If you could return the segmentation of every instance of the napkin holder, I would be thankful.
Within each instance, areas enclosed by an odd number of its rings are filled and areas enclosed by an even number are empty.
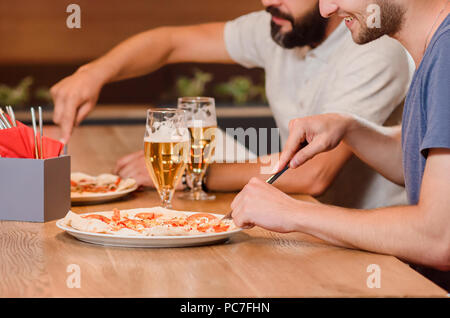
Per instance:
[[[71,204],[70,193],[70,156],[63,156],[49,159],[30,159],[0,158],[0,220],[24,221],[37,222],[46,222],[64,217],[70,209]]]

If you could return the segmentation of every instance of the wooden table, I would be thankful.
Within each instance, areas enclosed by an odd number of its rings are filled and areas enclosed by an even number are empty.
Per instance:
[[[280,234],[257,228],[241,232],[226,244],[189,248],[146,249],[103,247],[80,242],[57,228],[54,221],[46,224],[2,221],[0,225],[0,297],[312,297],[423,296],[446,297],[446,292],[394,257],[335,247],[311,236],[300,233]],[[85,126],[76,130],[69,147],[69,152],[72,156],[72,171],[79,170],[89,173],[98,173],[111,171],[117,159],[128,152],[138,150],[142,145],[143,128],[135,126]],[[76,212],[83,212],[145,207],[158,205],[158,197],[154,191],[134,192],[123,200],[105,204],[72,208]],[[174,207],[180,209],[226,213],[235,194],[217,194],[217,200],[210,202],[190,202],[174,199]],[[381,269],[381,288],[368,288],[366,283],[370,273],[366,270],[370,264],[377,264]],[[69,288],[67,282],[74,274],[68,271],[72,263],[80,267],[80,288]],[[56,136],[55,128],[48,127],[45,134]],[[315,200],[311,197],[298,195],[296,199]]]

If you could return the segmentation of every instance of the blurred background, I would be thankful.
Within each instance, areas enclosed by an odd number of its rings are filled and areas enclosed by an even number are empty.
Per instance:
[[[0,106],[12,104],[17,109],[21,108],[29,110],[29,106],[44,105],[49,114],[53,105],[47,91],[54,83],[74,72],[77,68],[103,54],[120,42],[134,34],[159,26],[196,24],[215,21],[226,21],[263,8],[260,0],[193,0],[189,1],[177,0],[93,0],[15,0],[0,0],[0,38],[2,42],[0,50]],[[264,95],[264,72],[260,69],[246,69],[238,65],[204,64],[183,63],[166,66],[146,76],[105,85],[98,102],[107,108],[99,107],[86,123],[118,123],[142,122],[141,116],[136,115],[143,106],[176,105],[177,96],[214,96],[219,109],[219,125],[230,127],[275,127]],[[71,2],[81,6],[81,29],[69,29],[66,25],[67,14],[66,9]],[[48,113],[45,122],[50,123],[51,117]]]

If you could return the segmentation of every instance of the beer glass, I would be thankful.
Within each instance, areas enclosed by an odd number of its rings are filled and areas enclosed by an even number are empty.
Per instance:
[[[217,127],[217,121],[215,109],[215,102],[214,98],[208,97],[182,97],[178,99],[178,109],[186,111],[186,117],[187,125],[190,135],[190,159],[187,165],[186,171],[187,173],[186,177],[191,181],[191,191],[183,193],[180,197],[184,199],[193,200],[211,200],[216,199],[214,195],[207,194],[202,188],[202,184],[206,170],[214,155],[215,145],[215,135]]]
[[[175,188],[181,177],[185,169],[189,156],[189,148],[190,138],[186,123],[184,111],[173,108],[166,108],[162,109],[148,110],[144,143],[145,163],[151,178],[161,199],[161,206],[165,208],[171,208],[171,200],[175,191]]]

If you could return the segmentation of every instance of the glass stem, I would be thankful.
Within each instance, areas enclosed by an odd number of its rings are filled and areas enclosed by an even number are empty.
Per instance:
[[[193,187],[192,191],[195,199],[198,200],[200,199],[200,196],[203,191],[202,188],[202,179],[203,175],[201,174],[194,174],[193,176],[192,183]]]
[[[161,202],[161,206],[164,208],[172,208],[171,202],[174,191],[174,189],[163,188],[160,192]]]

